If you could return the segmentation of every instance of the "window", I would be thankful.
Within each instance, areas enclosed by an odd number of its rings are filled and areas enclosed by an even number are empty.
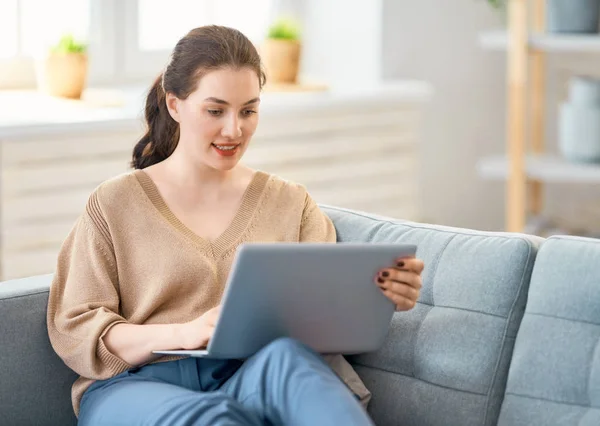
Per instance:
[[[90,0],[54,0],[50,2],[44,2],[36,0],[1,0],[0,5],[0,86],[14,86],[29,85],[34,81],[33,62],[34,58],[58,40],[62,34],[69,32],[79,39],[87,39],[90,13]]]
[[[166,2],[154,0],[136,0],[123,12],[127,19],[129,31],[126,37],[125,50],[124,71],[126,75],[143,75],[149,71],[154,75],[166,61],[169,53],[179,39],[190,30],[196,27],[209,24],[216,24],[230,26],[240,30],[253,41],[258,42],[266,33],[270,15],[272,0],[169,0],[168,7],[164,7]]]
[[[17,4],[17,0],[7,0],[0,4],[0,37],[3,41],[0,45],[0,59],[4,59],[16,56],[19,50],[17,16],[18,11]]]
[[[188,30],[201,25],[216,24],[231,26],[240,30],[251,39],[258,40],[264,36],[268,24],[269,12],[271,0],[221,0],[217,1],[179,0],[171,0],[166,10],[163,3],[152,0],[138,0],[138,46],[142,51],[159,50],[170,50],[181,36],[185,34]]]
[[[50,1],[32,0],[0,0],[0,87],[35,86],[34,62],[37,56],[42,53],[64,33],[70,32],[77,38],[90,41],[90,83],[120,83],[144,80],[155,75],[161,70],[177,40],[192,28],[211,23],[231,26],[239,29],[254,41],[259,42],[266,32],[273,0],[54,0]]]
[[[137,18],[138,26],[137,41],[136,39],[137,46],[141,51],[164,50],[172,49],[179,38],[184,35],[187,29],[210,23],[207,17],[210,12],[206,1],[171,0],[170,7],[166,9],[162,3],[154,0],[138,0]]]
[[[28,0],[20,0],[18,10],[17,17],[19,24],[18,42],[20,55],[34,56],[46,50],[64,34],[69,33],[73,34],[76,39],[87,40],[90,15],[90,0],[54,0],[50,1]]]

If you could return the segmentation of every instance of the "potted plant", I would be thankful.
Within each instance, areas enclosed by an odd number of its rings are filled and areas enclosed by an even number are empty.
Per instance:
[[[509,0],[487,0],[488,4],[494,8],[499,9],[505,7],[507,1],[511,1]]]
[[[66,34],[53,46],[50,49],[47,55],[40,60],[37,68],[39,89],[43,92],[53,96],[75,99],[80,99],[87,81],[88,67],[87,44],[75,40],[72,34]]]
[[[297,83],[301,52],[300,27],[297,21],[291,18],[278,18],[270,27],[268,33],[261,50],[261,55],[263,59],[267,76],[267,80],[272,83],[284,83],[293,84]]]

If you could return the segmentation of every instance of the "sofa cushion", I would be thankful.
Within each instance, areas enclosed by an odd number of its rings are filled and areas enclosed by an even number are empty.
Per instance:
[[[71,405],[71,386],[77,377],[53,351],[48,338],[46,323],[46,310],[51,276],[47,275],[0,283],[0,411],[1,415],[0,424],[13,425],[57,425],[66,426],[77,424]]]
[[[508,426],[529,425],[571,425],[588,426],[600,424],[600,240],[572,237],[551,237],[541,247],[533,274],[528,299],[528,304],[517,339],[499,424]]]
[[[368,409],[377,425],[444,425],[494,425],[497,421],[515,338],[525,307],[528,285],[538,245],[542,239],[522,235],[473,231],[405,222],[324,206],[324,210],[334,222],[340,242],[355,242],[359,241],[413,243],[418,245],[418,257],[424,260],[423,286],[419,302],[413,310],[394,314],[391,330],[383,347],[375,352],[349,358],[373,395]]]

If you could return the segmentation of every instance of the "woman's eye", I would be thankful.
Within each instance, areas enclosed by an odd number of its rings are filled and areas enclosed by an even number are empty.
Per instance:
[[[209,109],[208,112],[211,115],[216,116],[220,116],[222,113],[222,111],[220,110]]]
[[[255,112],[257,111],[251,110],[244,110],[243,113],[243,115],[247,117],[252,115],[257,113]]]

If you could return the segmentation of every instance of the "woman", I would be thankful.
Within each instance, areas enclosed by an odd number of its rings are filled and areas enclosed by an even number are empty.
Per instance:
[[[236,425],[240,424],[361,425],[371,422],[355,397],[361,393],[358,377],[341,356],[328,362],[299,343],[286,338],[273,342],[245,362],[154,356],[152,350],[195,349],[205,346],[213,333],[223,289],[236,247],[244,241],[336,242],[332,223],[319,209],[304,187],[239,164],[258,123],[259,96],[265,80],[257,50],[239,31],[223,27],[211,26],[194,29],[179,41],[164,72],[149,91],[145,111],[149,131],[134,148],[132,164],[135,170],[104,182],[91,195],[85,209],[61,248],[48,304],[48,331],[53,348],[69,367],[81,376],[72,387],[73,406],[81,425]],[[412,309],[419,295],[422,261],[411,258],[385,269],[373,280],[400,310]]]

